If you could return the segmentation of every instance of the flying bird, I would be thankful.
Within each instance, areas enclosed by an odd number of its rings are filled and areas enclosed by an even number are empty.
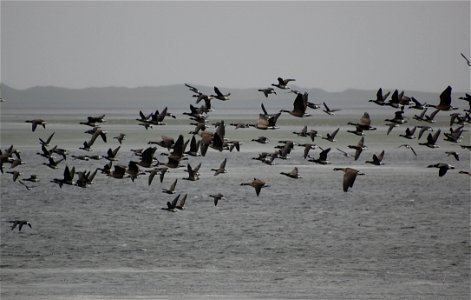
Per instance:
[[[257,178],[254,178],[253,181],[252,181],[248,183],[242,183],[239,185],[247,185],[251,186],[256,189],[255,190],[258,197],[259,196],[261,189],[265,187],[269,187],[270,186],[266,184],[265,181],[262,180]]]
[[[259,89],[257,90],[264,93],[262,94],[266,95],[264,96],[268,98],[268,95],[271,94],[277,94],[274,88],[272,88],[268,87],[270,88]]]
[[[295,81],[295,79],[284,79],[280,77],[277,78],[278,83],[274,84],[271,84],[271,85],[279,88],[280,89],[289,89],[289,87],[287,87],[287,84],[292,81]]]
[[[12,224],[11,230],[15,229],[18,226],[19,231],[21,231],[21,230],[24,225],[28,225],[31,229],[32,228],[31,224],[28,221],[24,220],[14,220],[12,221],[7,221]]]
[[[221,163],[218,169],[211,169],[211,171],[215,171],[214,176],[216,176],[223,173],[227,173],[227,170],[225,168],[227,160],[227,158],[225,158]]]
[[[471,61],[462,53],[460,53],[461,55],[465,60],[468,66],[471,66]]]
[[[231,93],[224,94],[220,91],[218,87],[214,86],[214,91],[216,95],[212,95],[210,96],[216,99],[224,101],[229,100],[229,95],[230,97]]]
[[[353,185],[357,176],[360,175],[365,175],[365,173],[363,173],[355,169],[351,168],[335,168],[332,170],[337,171],[342,171],[344,172],[343,181],[343,191],[346,192],[347,192],[349,187],[350,189]]]
[[[416,157],[417,155],[417,154],[413,147],[408,144],[403,144],[401,145],[397,148],[404,147],[407,149],[410,149]]]
[[[297,167],[294,167],[292,171],[288,173],[284,172],[280,172],[280,174],[296,179],[301,178],[301,176],[299,176],[298,169]]]
[[[221,193],[217,193],[219,194],[212,194],[208,195],[212,198],[213,198],[214,204],[216,207],[217,205],[219,201],[219,200],[224,199],[224,195]]]
[[[45,130],[47,122],[42,119],[34,119],[32,120],[27,120],[24,122],[31,123],[32,125],[32,131],[34,132],[39,124],[39,126],[42,126]]]
[[[455,167],[449,164],[440,162],[440,163],[430,165],[429,164],[427,168],[438,168],[439,170],[439,176],[441,177],[445,175],[449,169],[455,169]]]

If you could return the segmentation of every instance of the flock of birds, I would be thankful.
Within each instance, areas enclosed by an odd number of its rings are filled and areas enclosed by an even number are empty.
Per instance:
[[[50,180],[61,188],[67,184],[85,188],[92,184],[97,173],[116,179],[129,178],[133,181],[145,175],[150,186],[157,174],[161,183],[169,169],[184,168],[188,174],[183,180],[195,181],[199,180],[201,163],[195,166],[183,163],[190,156],[205,156],[209,148],[219,151],[239,151],[242,142],[226,138],[226,125],[223,120],[212,124],[214,130],[210,130],[208,117],[212,110],[212,100],[228,101],[232,93],[223,93],[218,87],[214,87],[214,94],[209,95],[189,84],[185,84],[196,100],[196,104],[203,102],[200,106],[190,104],[190,111],[182,113],[188,116],[195,127],[190,133],[192,137],[186,141],[182,133],[176,139],[164,135],[160,141],[149,141],[146,149],[130,149],[137,158],[125,164],[119,163],[118,154],[122,144],[126,139],[126,134],[121,133],[113,137],[119,144],[115,149],[111,148],[103,155],[96,154],[92,148],[95,143],[100,140],[107,144],[108,132],[100,127],[106,122],[105,115],[89,116],[81,124],[91,128],[85,132],[90,136],[79,149],[88,153],[80,155],[71,155],[68,150],[55,146],[51,147],[55,131],[45,139],[39,138],[40,150],[37,154],[45,159],[44,165],[52,169],[58,169],[69,157],[80,160],[107,160],[106,164],[91,170],[79,171],[67,165],[63,168],[62,177]],[[467,102],[470,107],[460,114],[451,104],[451,95],[452,89],[449,85],[440,95],[439,103],[435,105],[424,103],[397,90],[393,92],[388,100],[390,92],[384,93],[380,87],[375,98],[368,101],[378,105],[395,109],[393,117],[385,120],[388,127],[387,136],[394,129],[407,122],[404,112],[405,107],[421,112],[412,118],[425,125],[410,126],[400,136],[409,140],[415,139],[418,131],[418,141],[428,131],[425,141],[417,144],[432,148],[439,148],[437,142],[441,134],[441,129],[434,130],[435,116],[441,111],[454,111],[450,115],[450,132],[444,132],[445,141],[459,144],[466,124],[471,123],[471,94],[458,98]],[[254,127],[261,130],[278,129],[277,121],[284,112],[299,119],[310,116],[309,110],[321,110],[332,117],[338,109],[330,109],[326,103],[318,104],[309,101],[308,93],[295,90],[288,85],[296,79],[285,79],[280,77],[269,88],[257,89],[267,98],[277,94],[277,90],[285,90],[295,95],[292,110],[283,109],[275,113],[268,113],[262,102],[262,111],[256,121],[250,124],[232,123],[235,129]],[[331,164],[327,157],[332,148],[322,148],[313,142],[319,137],[331,143],[335,143],[340,127],[322,137],[317,130],[308,130],[307,125],[292,134],[311,139],[309,143],[299,144],[289,140],[280,141],[273,151],[259,153],[258,157],[252,158],[273,166],[275,159],[288,159],[291,151],[295,146],[304,147],[303,159],[319,164]],[[0,169],[3,175],[6,164],[10,167],[4,172],[12,175],[12,180],[22,185],[29,190],[35,188],[40,180],[39,176],[33,174],[26,178],[16,168],[26,163],[21,159],[21,153],[12,145],[8,148],[0,151]],[[339,148],[335,148],[345,156],[358,160],[362,152],[368,148],[365,144],[365,133],[376,129],[372,124],[369,114],[365,112],[357,122],[347,122],[354,127],[346,131],[360,137],[358,143],[347,147],[355,151],[353,155]],[[147,130],[155,126],[164,126],[166,117],[177,118],[165,108],[161,111],[157,110],[147,115],[139,110],[138,124]],[[343,173],[342,188],[346,193],[352,187],[357,177],[365,174],[356,169],[347,167],[332,169]],[[172,201],[168,201],[162,209],[171,212],[184,209],[188,194],[178,194]],[[239,185],[253,187],[258,197],[262,189],[269,186],[262,178],[255,178]],[[455,166],[442,162],[438,162],[427,167],[439,169],[439,176],[443,176]],[[31,123],[33,133],[40,127],[46,128],[47,122],[42,119],[31,119],[24,122]],[[383,165],[384,151],[373,155],[372,159],[365,162],[375,165]],[[18,228],[20,232],[24,225],[32,226],[27,220],[11,220],[11,230]],[[157,146],[167,149],[167,161],[160,160],[155,156]],[[214,176],[226,173],[226,157],[217,168],[213,168]],[[295,179],[301,178],[298,168],[294,167],[291,172],[282,172],[279,174]],[[163,193],[174,194],[178,179],[175,179],[169,187],[162,189]],[[210,194],[215,206],[225,197],[222,193]],[[260,136],[251,140],[261,144],[268,144],[271,140],[266,136]],[[418,154],[410,144],[405,143],[400,146],[411,150],[414,155]],[[451,150],[448,155],[459,161],[459,153]],[[310,150],[320,149],[318,156],[310,156]],[[459,145],[465,149],[471,150],[470,145]],[[471,175],[471,171],[458,171],[464,174]]]

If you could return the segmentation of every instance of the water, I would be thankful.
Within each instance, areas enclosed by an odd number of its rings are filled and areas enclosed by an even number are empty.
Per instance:
[[[1,150],[12,144],[21,151],[26,164],[16,168],[26,177],[35,172],[42,180],[30,191],[12,180],[12,175],[1,174],[1,221],[18,218],[29,220],[34,227],[11,231],[8,223],[1,222],[1,299],[139,299],[180,298],[197,299],[300,298],[304,299],[375,298],[437,298],[470,299],[470,177],[457,172],[470,170],[470,152],[439,138],[439,149],[430,149],[400,137],[407,124],[393,130],[389,137],[381,120],[392,115],[392,110],[384,108],[378,116],[370,113],[378,130],[366,133],[365,142],[369,148],[355,161],[342,155],[335,147],[351,152],[347,145],[356,144],[360,138],[347,132],[346,122],[358,120],[364,111],[353,111],[330,117],[317,110],[312,118],[298,119],[285,115],[279,119],[280,129],[272,131],[226,128],[226,138],[243,142],[241,152],[220,152],[210,149],[205,157],[189,157],[188,162],[193,166],[202,163],[200,180],[195,182],[183,180],[188,174],[182,169],[172,169],[161,184],[156,177],[151,185],[147,185],[147,174],[134,181],[113,179],[98,173],[93,184],[85,189],[74,186],[59,187],[49,180],[61,177],[66,164],[80,170],[90,170],[107,164],[105,160],[86,162],[69,158],[54,171],[43,165],[46,160],[35,154],[39,151],[38,137],[45,138],[56,131],[51,144],[66,148],[73,154],[88,154],[77,148],[90,136],[82,132],[89,128],[78,123],[96,112],[87,111],[47,112],[47,130],[39,128],[33,133],[24,121],[35,114],[22,111],[2,111]],[[167,125],[146,131],[135,122],[138,112],[111,112],[102,128],[108,131],[108,143],[97,140],[92,153],[104,155],[106,150],[119,146],[114,137],[121,132],[128,134],[118,154],[119,162],[125,164],[134,157],[130,149],[146,147],[149,140],[159,140],[161,135],[176,137],[193,129],[185,116],[177,115],[177,120],[169,119]],[[263,151],[271,152],[278,139],[290,139],[297,142],[311,142],[308,138],[298,137],[290,132],[300,130],[305,123],[323,135],[341,127],[335,144],[316,137],[315,143],[324,148],[332,147],[329,157],[331,165],[318,165],[302,159],[303,147],[295,147],[287,160],[276,159],[272,167],[251,159]],[[254,122],[259,112],[249,110],[233,114],[224,111],[211,114],[211,120]],[[343,173],[331,169],[346,166],[357,168],[367,175],[358,177],[352,189],[345,193],[341,186]],[[173,213],[160,210],[179,193],[188,193],[186,209]],[[259,177],[271,185],[257,197],[253,188],[239,183],[252,181],[253,177]],[[457,166],[443,177],[438,177],[438,169],[426,167],[441,160]],[[385,149],[384,166],[374,166],[364,162]],[[441,112],[436,127],[448,132],[448,112]],[[212,171],[226,156],[228,173],[214,176]],[[263,134],[271,138],[271,144],[261,145],[249,140]],[[296,165],[302,178],[295,180],[278,173],[291,171]],[[167,187],[178,178],[175,196],[164,194],[160,190]],[[222,192],[225,198],[215,207],[209,194]],[[455,161],[444,153],[450,150],[461,152],[461,160]],[[409,149],[396,147],[404,143],[410,143],[419,154],[416,158]],[[156,154],[159,160],[167,161],[160,153],[167,151],[159,147]],[[470,145],[469,131],[461,144]],[[320,149],[310,152],[316,157]],[[409,126],[419,124],[411,119]],[[417,112],[405,111],[410,116]]]

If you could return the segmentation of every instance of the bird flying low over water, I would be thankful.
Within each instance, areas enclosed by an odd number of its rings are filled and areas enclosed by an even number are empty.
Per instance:
[[[284,172],[281,172],[279,173],[288,177],[296,179],[301,178],[301,176],[299,176],[298,169],[297,167],[294,167],[292,171],[288,173]]]
[[[261,144],[265,144],[269,143],[269,138],[265,136],[259,136],[258,138],[250,140],[253,141],[257,142]]]
[[[366,163],[369,163],[375,165],[382,165],[383,163],[382,161],[384,157],[384,152],[385,154],[384,149],[379,155],[373,154],[373,158],[372,159],[374,160],[370,161],[366,161]]]
[[[175,192],[175,188],[177,183],[177,179],[175,179],[171,185],[169,189],[162,189],[162,192],[165,193],[170,194],[174,194]]]
[[[460,160],[459,153],[455,151],[448,151],[444,153],[448,154],[446,155],[448,156],[452,156],[456,159],[455,160],[459,161]]]
[[[31,175],[29,176],[31,177],[23,179],[23,181],[35,182],[39,182],[39,179],[37,175],[33,174]]]
[[[451,97],[452,88],[451,86],[447,86],[444,91],[440,94],[440,101],[438,105],[428,105],[435,108],[438,110],[441,110],[446,111],[458,109],[450,105],[452,100]]]
[[[323,112],[327,113],[329,115],[335,115],[336,110],[337,111],[340,111],[340,109],[330,109],[324,101],[323,103],[324,107]]]
[[[227,173],[227,170],[225,168],[227,160],[227,158],[225,158],[221,163],[218,169],[211,169],[211,171],[215,171],[214,176],[216,176],[223,173]]]
[[[436,141],[437,141],[439,136],[441,132],[441,131],[442,130],[438,129],[433,136],[430,132],[427,137],[427,142],[421,143],[418,144],[420,145],[424,145],[430,148],[439,148],[439,145],[436,145]]]
[[[43,139],[39,138],[40,144],[43,146],[48,147],[50,142],[51,142],[52,139],[55,134],[55,132],[53,132],[46,140],[45,142]]]
[[[18,226],[19,231],[21,231],[22,227],[25,225],[30,226],[28,227],[32,228],[31,224],[28,221],[24,220],[14,220],[12,221],[7,221],[12,224],[11,230],[15,229]]]
[[[362,152],[363,150],[367,150],[368,148],[364,143],[364,136],[363,138],[362,136],[357,145],[348,145],[348,148],[354,149],[356,150],[354,158],[357,160]]]
[[[27,190],[31,190],[33,188],[37,187],[37,185],[31,186],[33,185],[28,185],[23,182],[23,180],[19,179],[18,178],[18,183],[25,187]]]
[[[255,190],[258,197],[259,196],[261,189],[265,187],[269,187],[269,185],[265,183],[266,182],[262,180],[257,178],[254,178],[253,181],[252,181],[248,183],[242,183],[239,185],[247,185],[251,186],[256,189]]]
[[[409,139],[415,139],[415,138],[414,134],[417,128],[417,126],[414,126],[411,130],[408,126],[408,128],[406,128],[405,134],[400,134],[399,136]]]
[[[370,116],[366,111],[360,119],[358,123],[348,122],[349,125],[353,125],[362,130],[376,130],[376,128],[372,127],[371,124],[371,120]]]
[[[214,91],[216,95],[212,95],[210,96],[216,99],[224,101],[229,100],[229,95],[230,97],[231,93],[224,94],[220,91],[218,87],[214,86]]]
[[[31,123],[32,125],[32,131],[34,132],[39,124],[39,126],[42,126],[45,130],[47,122],[42,119],[34,119],[32,120],[27,120],[24,122]]]
[[[331,133],[327,133],[327,136],[326,137],[322,137],[322,139],[325,139],[331,142],[335,142],[336,140],[335,141],[335,136],[336,136],[340,128],[338,128]]]
[[[181,203],[178,203],[179,197],[180,199],[180,194],[174,198],[172,202],[167,201],[167,207],[162,208],[162,210],[166,210],[168,211],[175,212],[175,209],[183,209],[185,204],[186,198],[187,198],[185,193],[185,195],[180,202]]]
[[[296,117],[302,117],[309,116],[311,115],[306,113],[308,99],[308,95],[309,94],[306,93],[302,94],[297,94],[297,95],[293,103],[293,110],[289,111],[290,110],[281,110],[281,112],[286,112]]]
[[[383,106],[386,104],[386,100],[388,97],[390,93],[390,91],[383,95],[382,88],[379,88],[376,95],[376,99],[369,100],[369,102],[373,102],[377,104],[378,105]]]
[[[126,135],[122,133],[121,133],[117,136],[113,137],[113,139],[117,139],[120,145],[121,143],[122,145],[122,141],[126,139],[126,137],[125,139]]]
[[[193,181],[199,180],[199,170],[201,166],[201,163],[199,163],[196,167],[192,168],[190,164],[187,164],[187,170],[186,170],[188,173],[188,177],[182,179]]]
[[[439,176],[441,177],[445,175],[449,169],[455,169],[455,167],[449,164],[440,162],[440,163],[429,165],[428,164],[427,168],[438,168],[439,170]]]
[[[315,159],[316,158],[310,158],[309,161],[314,162],[320,164],[329,164],[331,163],[327,160],[327,156],[331,149],[332,148],[328,148],[323,150],[322,150],[320,154],[319,153],[319,158]]]
[[[357,176],[360,175],[366,175],[355,169],[351,168],[335,168],[332,170],[337,171],[342,171],[344,172],[343,181],[343,191],[346,192],[347,192],[349,187],[350,189],[353,185]]]
[[[416,157],[417,155],[417,154],[413,147],[408,144],[403,144],[399,146],[399,148],[402,147],[404,147],[411,150]]]
[[[6,172],[13,175],[13,181],[14,183],[21,174],[22,176],[22,173],[18,171],[8,171]]]
[[[58,184],[61,189],[64,184],[70,185],[74,185],[72,181],[74,177],[75,173],[75,167],[72,167],[72,169],[69,169],[69,167],[67,165],[64,170],[63,177],[64,178],[54,178],[51,182]]]
[[[213,198],[214,204],[216,207],[219,201],[220,200],[224,199],[224,195],[222,193],[218,193],[216,194],[210,194],[209,197]]]
[[[267,99],[268,97],[268,95],[271,94],[277,94],[274,88],[272,88],[268,87],[270,88],[258,89],[259,92],[263,92],[263,93]]]
[[[160,173],[159,178],[160,178],[160,182],[162,183],[165,175],[168,170],[168,167],[164,166],[160,166],[146,172],[149,172],[148,183],[149,187],[150,186],[155,176],[156,175]]]

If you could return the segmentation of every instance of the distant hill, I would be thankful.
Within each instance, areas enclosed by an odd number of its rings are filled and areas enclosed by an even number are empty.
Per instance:
[[[184,84],[152,87],[138,87],[134,88],[118,87],[96,87],[80,89],[73,89],[50,86],[42,87],[34,87],[22,90],[12,88],[6,85],[0,85],[2,97],[7,101],[2,104],[1,109],[85,109],[137,109],[150,110],[161,109],[166,106],[172,109],[188,110],[190,104],[195,104],[195,98],[191,97],[192,94]],[[218,99],[212,102],[214,107],[235,108],[242,108],[259,107],[261,102],[273,107],[279,107],[290,108],[296,94],[283,90],[277,90],[278,95],[271,95],[267,98],[255,88],[239,89],[220,87],[223,93],[231,92],[230,100],[222,103]],[[308,89],[292,86],[292,88],[304,92],[308,92],[310,101],[316,103],[326,102],[332,108],[372,107],[368,103],[368,99],[374,99],[377,90],[365,90],[349,89],[339,92],[330,92],[317,88]],[[415,91],[405,91],[406,96],[413,96],[423,102],[434,104],[439,103],[439,93],[434,93]],[[200,90],[208,94],[213,94],[213,87],[194,85]],[[466,108],[465,101],[458,100],[453,102],[454,106]],[[454,100],[465,93],[453,91]],[[383,88],[383,92],[390,90]]]

